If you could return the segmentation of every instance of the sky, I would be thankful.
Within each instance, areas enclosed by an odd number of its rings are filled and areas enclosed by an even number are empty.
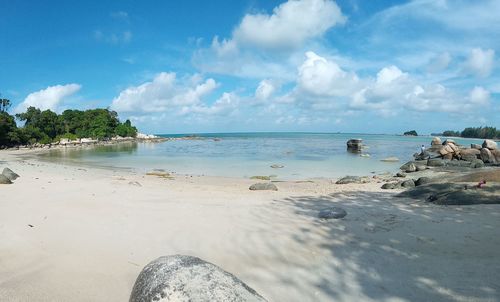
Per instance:
[[[118,112],[121,120],[129,119],[144,133],[192,133],[273,131],[399,133],[414,129],[421,134],[488,125],[500,128],[500,0],[435,0],[391,1],[347,0],[269,0],[97,1],[18,1],[0,0],[0,94],[12,101],[11,113],[21,112],[30,106],[61,112],[67,109],[109,108]]]

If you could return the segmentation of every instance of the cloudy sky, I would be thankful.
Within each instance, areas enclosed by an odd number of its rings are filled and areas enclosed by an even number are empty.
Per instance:
[[[257,131],[295,131],[397,133],[412,129],[425,133],[483,125],[500,126],[500,0],[424,0],[404,1],[334,0],[148,1],[16,1],[0,0],[0,93],[14,102],[10,112],[16,113],[30,106],[59,111],[69,108],[109,107],[117,111],[122,119],[129,118],[144,132],[170,133]]]

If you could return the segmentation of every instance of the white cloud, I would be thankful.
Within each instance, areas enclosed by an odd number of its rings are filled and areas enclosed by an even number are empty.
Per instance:
[[[349,95],[355,91],[359,84],[359,80],[356,74],[346,72],[340,68],[338,64],[325,58],[320,56],[313,52],[310,51],[306,53],[306,59],[298,69],[298,75],[297,84],[300,90],[309,94],[319,96],[344,96]]]
[[[427,68],[427,71],[431,73],[436,73],[440,72],[444,70],[448,67],[452,60],[452,58],[449,52],[444,52],[432,58]]]
[[[111,108],[119,112],[162,112],[177,107],[193,105],[200,103],[202,98],[215,90],[219,86],[211,77],[202,83],[198,83],[201,80],[199,76],[195,76],[183,81],[177,81],[175,73],[162,72],[156,76],[151,82],[147,82],[138,86],[132,86],[124,90],[112,101]]]
[[[467,61],[465,64],[465,71],[469,73],[473,74],[479,77],[486,77],[490,75],[493,68],[495,51],[492,49],[483,50],[480,48],[474,48],[471,52]]]
[[[490,92],[482,87],[478,86],[475,86],[471,91],[469,97],[471,103],[478,105],[488,105],[490,100]]]
[[[40,90],[29,94],[22,103],[21,103],[15,108],[15,112],[17,113],[25,111],[28,107],[32,106],[40,109],[41,110],[45,110],[49,109],[55,112],[61,104],[68,97],[76,93],[81,89],[81,85],[77,84],[68,84],[66,85],[60,85],[50,86],[45,89]]]
[[[196,104],[192,106],[184,106],[180,112],[180,115],[185,115],[193,113],[197,114],[210,115],[230,114],[237,109],[239,102],[239,97],[233,93],[229,93],[225,92],[224,94],[211,105],[201,104]]]
[[[246,45],[266,49],[286,49],[299,47],[308,40],[322,36],[328,29],[339,23],[344,23],[346,19],[342,14],[340,9],[334,1],[326,0],[290,0],[276,7],[271,15],[265,14],[247,14],[233,33],[233,39],[241,45]]]
[[[259,84],[255,92],[255,98],[260,101],[263,101],[269,99],[274,92],[276,91],[276,87],[274,83],[270,80],[262,80]]]

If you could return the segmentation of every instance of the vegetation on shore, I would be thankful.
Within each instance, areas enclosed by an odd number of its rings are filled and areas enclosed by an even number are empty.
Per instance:
[[[10,106],[10,101],[6,99],[0,99],[0,147],[4,147],[20,145],[29,145],[37,143],[46,144],[59,141],[62,138],[73,140],[80,138],[104,139],[108,139],[115,136],[130,137],[136,137],[137,133],[137,128],[133,126],[128,119],[123,124],[119,120],[116,112],[108,109],[92,109],[83,111],[70,109],[58,114],[50,110],[46,110],[42,111],[34,107],[29,107],[25,112],[14,115],[10,115],[7,111]],[[18,127],[16,123],[16,119],[21,122],[24,122],[24,126]]]
[[[460,132],[458,131],[448,130],[443,132],[441,136],[454,137],[474,138],[489,139],[500,139],[500,130],[498,130],[494,127],[484,126],[486,127],[469,127]]]

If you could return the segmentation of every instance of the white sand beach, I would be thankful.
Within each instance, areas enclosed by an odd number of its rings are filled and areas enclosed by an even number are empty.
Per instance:
[[[409,199],[394,198],[395,193],[381,190],[378,183],[339,185],[325,178],[302,182],[289,181],[275,183],[279,191],[251,191],[247,188],[256,180],[201,176],[177,175],[171,180],[129,171],[65,165],[21,158],[18,151],[1,151],[0,168],[9,167],[21,176],[13,185],[0,185],[0,301],[127,301],[136,277],[146,264],[159,256],[177,254],[193,255],[213,263],[234,274],[270,301],[500,301],[500,235],[500,205],[439,206]],[[337,220],[321,220],[317,218],[318,211],[331,205],[340,206],[349,213],[345,218]]]

